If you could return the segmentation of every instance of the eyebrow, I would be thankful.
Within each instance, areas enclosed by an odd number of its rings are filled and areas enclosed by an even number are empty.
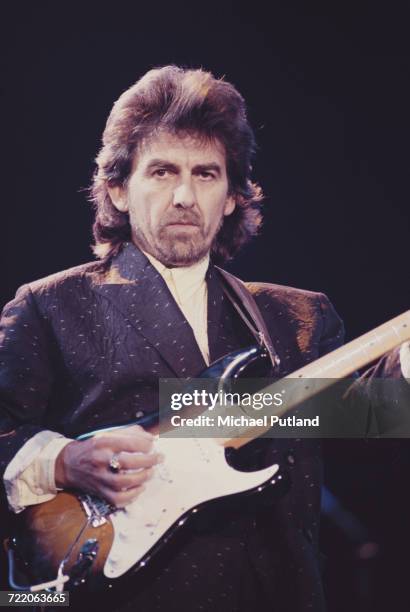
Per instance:
[[[170,170],[174,172],[179,172],[179,166],[167,160],[158,158],[150,161],[145,169],[145,173],[148,173],[155,168],[159,167]],[[215,162],[209,162],[211,163],[199,164],[195,165],[192,169],[192,172],[196,174],[203,172],[213,171],[220,176],[221,174],[221,168],[219,164]]]
[[[146,174],[147,173],[151,170],[158,167],[169,169],[174,171],[178,171],[178,167],[174,164],[173,163],[166,160],[160,159],[152,159],[148,164],[145,169]]]
[[[210,162],[212,163],[204,164],[198,164],[194,166],[193,171],[197,173],[204,172],[213,171],[220,176],[221,174],[221,169],[220,165],[215,162]]]

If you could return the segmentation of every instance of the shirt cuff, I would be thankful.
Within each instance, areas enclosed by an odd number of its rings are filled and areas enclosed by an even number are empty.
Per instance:
[[[54,497],[58,491],[55,484],[55,460],[62,449],[73,440],[51,431],[42,431],[31,438],[21,448],[9,464],[4,474],[4,481],[8,502],[11,510],[16,513],[22,512],[27,506],[48,501]]]
[[[402,374],[405,379],[410,379],[410,341],[402,344],[400,348],[400,362]]]

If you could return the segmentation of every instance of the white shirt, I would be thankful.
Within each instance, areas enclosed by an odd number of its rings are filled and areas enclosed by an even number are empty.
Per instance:
[[[4,476],[5,487],[10,508],[16,513],[21,512],[27,506],[44,502],[53,498],[57,492],[55,481],[55,461],[60,452],[71,440],[56,432],[46,430],[36,434],[26,442],[16,454],[7,467]],[[209,365],[209,351],[207,327],[207,286],[205,278],[209,263],[209,255],[199,262],[192,266],[179,268],[167,268],[160,262],[150,255],[145,253],[150,262],[163,277],[172,295],[192,329],[205,362]]]

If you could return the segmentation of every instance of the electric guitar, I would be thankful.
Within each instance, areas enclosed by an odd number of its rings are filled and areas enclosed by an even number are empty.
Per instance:
[[[152,561],[162,549],[211,505],[217,502],[241,504],[244,499],[268,491],[275,496],[282,495],[288,485],[286,477],[278,464],[253,472],[238,472],[227,463],[225,452],[227,448],[239,448],[267,431],[268,427],[249,428],[239,436],[221,439],[194,437],[190,438],[157,436],[154,449],[164,455],[164,462],[155,468],[154,474],[136,500],[123,509],[112,508],[106,501],[78,491],[61,491],[53,500],[30,507],[16,517],[16,530],[6,543],[10,568],[9,579],[11,588],[35,591],[47,588],[59,591],[75,587],[85,582],[92,584],[96,576],[100,585],[107,586],[120,583],[122,578],[138,573]],[[286,381],[305,379],[306,384],[297,386],[298,391],[281,407],[275,409],[275,414],[280,415],[325,389],[338,379],[346,377],[379,357],[399,344],[410,339],[410,310],[302,368],[261,391],[274,393]],[[258,359],[266,359],[266,353],[257,346],[225,356],[205,371],[202,376],[223,379],[237,377],[247,364]],[[15,575],[17,567],[38,584],[18,584]],[[117,427],[90,432],[77,439],[83,439],[96,435],[107,435]]]

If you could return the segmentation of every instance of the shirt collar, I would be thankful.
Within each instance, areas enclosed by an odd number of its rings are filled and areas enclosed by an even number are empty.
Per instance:
[[[166,281],[172,278],[180,296],[183,301],[189,299],[204,283],[210,260],[209,253],[200,261],[190,266],[169,268],[159,261],[149,253],[142,251],[152,265],[163,277]]]

